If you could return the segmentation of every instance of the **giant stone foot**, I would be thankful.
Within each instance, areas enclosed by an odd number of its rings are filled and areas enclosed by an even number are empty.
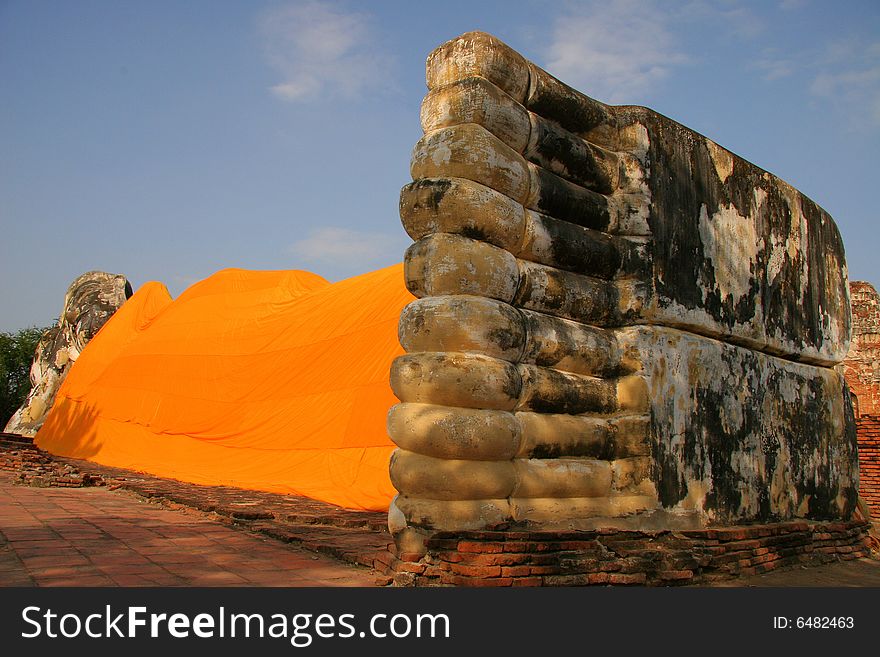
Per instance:
[[[572,89],[488,34],[472,31],[436,48],[427,60],[428,93],[420,110],[424,136],[412,151],[412,181],[401,192],[401,219],[414,241],[404,257],[407,287],[418,298],[403,311],[398,332],[406,352],[391,368],[392,387],[401,402],[389,414],[389,433],[399,448],[392,457],[391,477],[399,493],[391,507],[390,524],[402,552],[417,552],[425,535],[434,531],[480,529],[499,525],[549,529],[698,527],[793,519],[850,518],[856,503],[857,461],[851,410],[842,377],[832,368],[845,357],[850,337],[850,312],[843,245],[832,217],[799,191],[699,134],[645,107],[607,106]]]

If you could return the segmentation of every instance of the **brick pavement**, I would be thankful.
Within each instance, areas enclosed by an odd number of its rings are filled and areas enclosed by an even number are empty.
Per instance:
[[[100,465],[91,462],[54,457],[59,464],[72,467],[86,480],[99,480],[112,489],[120,489],[176,508],[181,506],[205,512],[225,523],[229,523],[351,563],[383,571],[392,561],[390,549],[394,542],[387,528],[387,513],[351,510],[308,498],[225,486],[203,486]]]
[[[257,535],[224,525],[198,511],[182,509],[174,510],[103,488],[32,488],[15,484],[8,472],[0,472],[0,586],[375,586],[378,573]]]
[[[110,491],[119,489],[173,508],[187,508],[202,511],[214,519],[226,524],[259,532],[283,542],[291,543],[351,563],[385,572],[392,559],[390,549],[394,543],[387,530],[387,513],[350,510],[308,498],[223,486],[203,486],[102,465],[91,462],[54,456],[36,448],[31,439],[0,433],[0,472],[6,471],[15,482],[30,486],[75,488],[87,486],[106,486]]]

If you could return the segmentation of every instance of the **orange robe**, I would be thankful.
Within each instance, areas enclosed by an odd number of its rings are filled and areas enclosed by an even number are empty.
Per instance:
[[[331,284],[309,272],[224,270],[195,285],[173,301],[162,283],[146,283],[115,314],[84,349],[63,384],[47,420],[36,437],[36,444],[48,452],[200,484],[221,485],[301,495],[354,509],[385,510],[394,493],[387,467],[393,446],[386,432],[386,414],[396,400],[388,384],[391,361],[402,352],[396,335],[400,310],[413,299],[403,283],[402,264]]]

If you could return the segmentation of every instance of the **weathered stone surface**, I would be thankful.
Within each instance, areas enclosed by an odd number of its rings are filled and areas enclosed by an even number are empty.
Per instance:
[[[391,372],[391,387],[398,399],[405,402],[431,403],[450,406],[504,410],[513,410],[519,401],[522,384],[519,372],[515,366],[505,361],[478,354],[425,352],[400,356],[393,362]]]
[[[437,458],[483,460],[510,460],[519,452],[522,438],[520,424],[513,413],[503,411],[461,408],[415,403],[396,404],[389,412],[388,430],[397,445],[403,449]]]
[[[590,412],[595,413],[611,413],[618,407],[615,382],[595,377],[589,377],[561,372],[553,369],[524,364],[519,364],[519,368],[522,384],[517,410],[532,411],[547,413],[564,413],[573,415]]]
[[[402,188],[400,198],[400,213],[404,227],[409,235],[415,240],[437,233],[449,233],[480,240],[515,253],[523,239],[525,222],[524,209],[522,205],[486,186],[469,180],[457,178],[418,179]]]
[[[521,203],[526,203],[530,190],[529,169],[525,160],[511,148],[480,125],[468,123],[439,129],[424,136],[414,148],[411,163],[411,174],[414,179],[445,176],[464,178],[487,186]]]
[[[433,459],[398,456],[394,466],[404,494],[395,506],[401,525],[424,531],[486,527],[501,521],[524,528],[587,529],[601,527],[665,529],[760,521],[851,518],[857,481],[852,412],[835,366],[847,351],[851,323],[843,248],[832,218],[800,192],[693,131],[644,107],[610,107],[570,88],[489,35],[469,32],[429,55],[422,119],[426,134],[413,151],[413,182],[401,191],[401,220],[416,242],[406,254],[407,283],[419,300],[403,311],[400,342],[409,353],[394,364],[391,383],[403,403],[389,415],[389,433],[400,447]],[[470,482],[473,472],[507,472],[510,463],[517,483],[502,499],[508,481],[495,473],[480,485],[504,482],[486,490]],[[485,448],[477,437],[484,425]]]
[[[521,314],[510,305],[491,299],[469,295],[449,295],[423,298],[409,304],[402,312],[399,324],[399,335],[402,346],[409,352],[431,351],[474,352],[513,362],[520,360],[526,342],[526,328]]]
[[[563,128],[601,146],[616,150],[620,148],[619,135],[614,135],[617,128],[616,114],[613,108],[588,97],[560,81],[542,69],[528,61],[530,84],[529,94],[525,104],[530,110],[557,123]]]
[[[643,311],[643,320],[722,338],[771,353],[827,365],[841,361],[846,352],[850,323],[845,263],[841,240],[833,220],[817,205],[794,188],[693,131],[644,107],[608,107],[575,91],[523,59],[504,54],[506,79],[512,66],[522,67],[521,74],[532,81],[525,107],[533,114],[531,144],[544,144],[545,154],[531,158],[540,166],[528,165],[530,179],[524,193],[520,161],[508,151],[497,173],[468,174],[529,207],[559,219],[602,230],[650,235],[653,270],[649,277],[651,296]],[[449,53],[474,63],[493,40],[468,34],[432,56],[435,64]],[[455,161],[480,158],[473,166],[485,165],[484,153],[476,154],[486,139],[470,126],[446,127],[446,131],[467,130],[476,143],[471,149],[459,138],[452,156]],[[490,182],[510,169],[516,170],[517,185]],[[433,176],[455,175],[443,161],[430,172]],[[521,140],[506,144],[516,153]],[[617,186],[611,182],[616,174],[621,178]],[[491,65],[481,72],[492,76]],[[568,180],[555,174],[567,172]]]
[[[421,109],[421,124],[425,134],[449,126],[471,123],[479,124],[518,152],[523,152],[529,144],[531,127],[529,114],[527,110],[496,86],[484,78],[478,77],[470,77],[443,87],[432,89],[424,99]]]
[[[519,285],[513,300],[514,304],[526,309],[591,325],[602,326],[616,323],[617,317],[612,301],[614,294],[612,286],[606,281],[525,261],[519,261]]]
[[[444,234],[434,234],[421,239],[408,249],[405,259],[404,273],[408,290],[416,297],[463,294],[483,296],[508,302],[512,300],[518,289],[520,275],[515,258],[507,251],[482,242],[454,235]]]
[[[520,412],[515,413],[521,427],[522,438],[517,456],[523,458],[539,458],[548,459],[577,456],[604,458],[608,452],[611,429],[607,420],[599,417],[554,413]]]
[[[395,487],[402,495],[426,499],[445,500],[495,499],[508,497],[518,485],[517,473],[512,460],[501,461],[471,460],[436,458],[398,449],[393,452],[390,465],[391,480]]]
[[[847,423],[842,378],[832,369],[796,363],[679,330],[642,327],[621,330],[617,338],[623,343],[637,344],[640,352],[646,355],[643,374],[647,382],[660,500],[665,508],[704,513],[708,522],[727,524],[742,521],[763,521],[793,517],[808,518],[849,517],[856,506],[857,454]]]
[[[597,376],[607,376],[615,374],[620,368],[621,352],[613,332],[544,314],[523,309],[518,309],[523,319],[526,339],[520,358],[521,362],[552,368],[564,372]]]
[[[611,495],[612,469],[610,462],[597,459],[581,458],[555,458],[553,459],[519,459],[515,460],[516,485],[511,493],[513,497],[536,498],[551,498],[599,497]]]
[[[531,130],[528,143],[524,152],[525,157],[544,169],[585,188],[603,194],[612,194],[617,188],[620,181],[620,164],[616,153],[604,149],[570,133],[555,123],[530,112]],[[505,141],[505,137],[498,135]]]
[[[405,229],[415,241],[436,233],[448,233],[478,240],[500,247],[521,259],[573,272],[588,272],[590,276],[607,279],[617,276],[647,276],[650,269],[650,255],[643,238],[613,236],[528,209],[521,204],[480,183],[461,178],[421,178],[403,187],[400,198],[400,214]]]
[[[521,103],[525,98],[529,85],[528,62],[521,55],[493,36],[483,32],[473,31],[465,34],[440,46],[429,54],[426,63],[426,81],[429,89],[433,89],[471,77],[478,76],[489,80],[515,100]]]
[[[615,457],[648,456],[652,455],[651,434],[651,419],[649,415],[636,415],[613,418],[609,423],[610,433],[608,453]]]
[[[479,529],[505,521],[511,518],[510,502],[507,498],[478,500],[445,500],[423,499],[401,495],[395,498],[395,506],[404,516],[408,525],[421,529],[444,530]]]
[[[653,473],[653,459],[647,456],[634,457],[617,459],[611,462],[612,478],[612,487],[616,491],[632,494],[656,494],[651,480]]]
[[[599,527],[622,527],[628,524],[624,522],[616,522],[613,518],[622,518],[652,509],[657,506],[656,496],[648,495],[619,495],[621,496],[559,498],[555,497],[541,498],[532,497],[514,498],[510,499],[511,518],[516,522],[539,526],[550,529],[569,528],[585,529]]]
[[[628,412],[644,413],[648,412],[650,403],[650,394],[647,381],[641,374],[622,377],[617,380],[616,393],[617,408],[623,411]]]
[[[592,276],[610,280],[620,271],[624,257],[623,252],[631,248],[626,240],[618,238],[529,210],[526,214],[525,238],[520,249],[515,255],[523,259],[572,272],[590,271]]]
[[[845,356],[849,344],[850,318],[845,258],[841,238],[831,216],[794,188],[682,126],[646,109],[620,110],[619,122],[644,127],[648,135],[646,182],[649,190],[653,261],[652,296],[642,315],[650,323],[676,326],[704,335],[720,337],[761,351],[824,365],[833,365]]]
[[[42,425],[70,368],[91,339],[132,293],[131,286],[123,275],[92,271],[80,276],[72,282],[66,293],[62,312],[57,325],[44,333],[38,345],[30,374],[32,388],[22,406],[10,419],[5,428],[6,432],[34,436]]]

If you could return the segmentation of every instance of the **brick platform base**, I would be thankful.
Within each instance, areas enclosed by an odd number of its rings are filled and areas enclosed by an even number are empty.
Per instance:
[[[880,520],[880,416],[873,415],[863,415],[856,420],[859,457],[860,495],[869,507],[872,517]]]
[[[523,532],[517,531],[443,532],[434,534],[427,541],[428,554],[416,561],[397,559],[391,564],[397,586],[571,586],[594,585],[672,585],[709,583],[742,575],[753,575],[796,564],[817,565],[834,560],[849,560],[869,556],[868,523],[863,521],[821,523],[797,522],[686,531],[655,531],[649,532],[610,530],[574,532]]]

